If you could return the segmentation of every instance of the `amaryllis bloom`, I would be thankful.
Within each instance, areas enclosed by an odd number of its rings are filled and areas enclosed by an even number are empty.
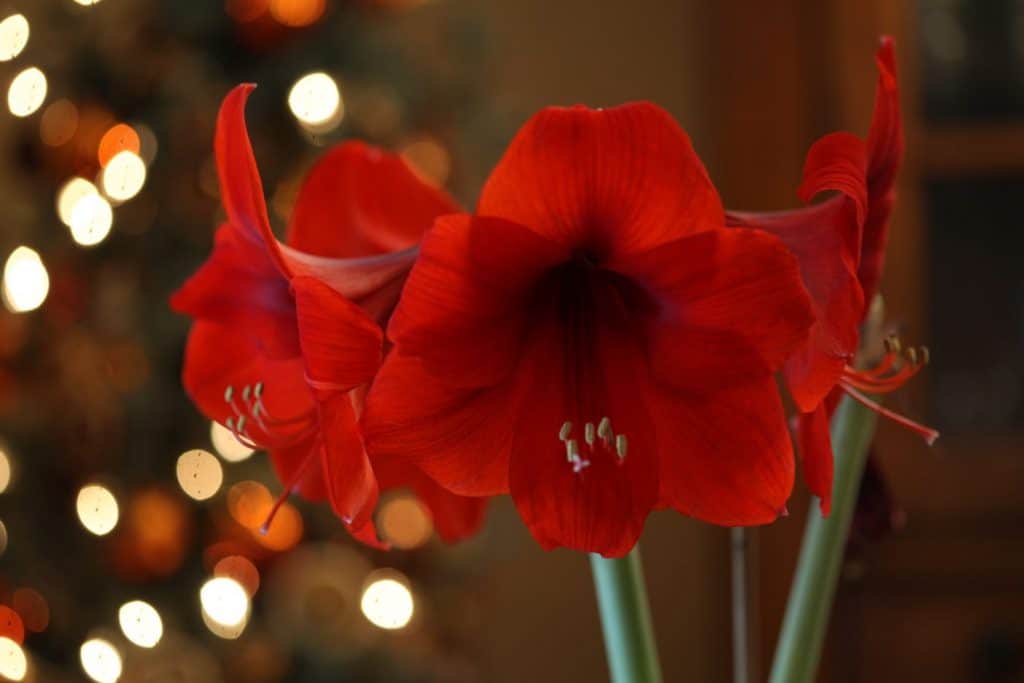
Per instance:
[[[416,254],[418,240],[436,217],[457,209],[443,192],[422,183],[400,158],[360,143],[344,143],[327,152],[309,173],[298,195],[284,245],[274,237],[268,217],[260,178],[245,126],[244,106],[253,86],[239,86],[226,97],[218,118],[215,151],[227,223],[218,230],[212,256],[172,298],[172,307],[197,319],[188,339],[183,375],[185,388],[203,413],[233,430],[239,440],[268,451],[286,492],[296,491],[312,501],[326,498],[353,534],[367,543],[377,543],[371,516],[381,488],[410,487],[432,511],[439,534],[451,541],[473,532],[482,520],[484,502],[445,492],[406,460],[379,458],[374,464],[368,459],[358,427],[365,392],[383,358],[381,325],[387,322]]]
[[[777,237],[758,230],[726,229],[721,201],[686,136],[665,111],[647,102],[594,111],[582,107],[545,109],[524,125],[485,185],[475,215],[442,216],[428,233],[387,332],[395,347],[371,388],[363,424],[370,453],[408,456],[445,487],[466,496],[510,493],[532,534],[546,548],[561,546],[619,557],[632,548],[652,507],[667,507],[719,525],[751,525],[774,521],[783,509],[793,484],[793,455],[773,374],[806,337],[813,318],[796,260]]]
[[[880,76],[871,125],[866,142],[848,133],[835,133],[816,142],[809,153],[799,194],[805,202],[824,190],[837,191],[837,196],[800,210],[760,214],[729,212],[726,219],[730,226],[762,229],[779,236],[799,259],[803,280],[812,298],[816,319],[809,338],[785,364],[784,375],[798,409],[797,437],[809,488],[820,498],[822,513],[828,514],[831,504],[833,459],[829,431],[829,417],[843,392],[919,433],[931,444],[938,434],[880,406],[866,395],[897,390],[927,362],[927,349],[901,349],[895,340],[887,344],[887,354],[878,366],[864,371],[852,367],[861,325],[878,288],[894,194],[895,177],[902,159],[904,143],[892,40],[884,38],[876,56]]]

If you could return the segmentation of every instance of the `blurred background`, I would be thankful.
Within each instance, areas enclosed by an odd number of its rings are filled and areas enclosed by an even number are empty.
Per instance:
[[[1024,193],[1024,3],[1019,0],[724,0],[635,0],[629,3],[529,0],[7,0],[0,3],[0,85],[8,94],[0,120],[0,254],[4,310],[0,311],[0,652],[0,677],[14,680],[272,683],[276,681],[598,681],[607,677],[587,558],[576,553],[540,551],[505,500],[492,505],[484,534],[455,548],[441,545],[419,503],[401,494],[384,499],[377,522],[398,549],[386,554],[355,546],[326,511],[295,501],[285,506],[266,537],[255,532],[278,489],[266,461],[202,419],[184,397],[178,377],[188,321],[169,312],[166,298],[204,259],[221,216],[211,147],[219,99],[237,82],[257,82],[248,118],[274,222],[284,224],[303,173],[327,145],[356,136],[399,151],[424,176],[469,205],[504,145],[529,114],[547,104],[609,105],[646,98],[669,109],[689,132],[730,208],[792,208],[806,148],[835,128],[866,134],[876,78],[873,55],[880,33],[896,36],[908,145],[884,288],[890,319],[910,343],[931,345],[933,365],[891,403],[944,432],[934,449],[883,423],[847,555],[821,681],[1024,681],[1024,383],[1024,318],[1019,199]],[[666,681],[730,681],[728,531],[660,512],[652,517],[642,542]],[[752,678],[763,680],[774,645],[809,501],[799,483],[787,519],[752,533],[753,618],[750,625]]]

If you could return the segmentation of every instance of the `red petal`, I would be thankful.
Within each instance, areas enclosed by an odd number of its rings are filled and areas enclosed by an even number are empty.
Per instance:
[[[777,238],[755,230],[709,230],[612,263],[608,266],[633,279],[650,292],[659,308],[648,319],[649,356],[654,376],[661,382],[689,391],[708,392],[775,372],[796,346],[802,342],[813,319],[795,259]]]
[[[363,432],[372,457],[392,456],[408,458],[444,487],[458,494],[472,496],[498,495],[508,492],[508,458],[512,432],[510,410],[514,399],[511,379],[494,387],[476,390],[449,387],[426,372],[419,360],[394,352],[388,355],[369,392],[363,417]]]
[[[230,224],[218,229],[213,250],[208,260],[171,298],[171,307],[180,313],[230,326],[236,335],[244,336],[267,355],[276,358],[287,358],[299,355],[293,299],[288,289],[288,284],[270,261],[262,244],[251,241]]]
[[[389,325],[389,337],[402,347],[404,353],[423,358],[426,366],[448,384],[470,387],[492,386],[506,378],[517,362],[534,285],[552,266],[569,258],[569,251],[527,229],[499,219],[474,217],[461,214],[440,218],[424,241],[421,254],[406,284],[401,301]]]
[[[218,116],[215,140],[215,154],[220,182],[221,198],[230,223],[243,231],[245,235],[255,243],[264,243],[270,257],[285,276],[290,272],[276,249],[277,242],[270,225],[260,176],[247,131],[245,119],[245,103],[256,85],[244,84],[236,87],[225,97]]]
[[[288,233],[287,243],[300,251],[327,257],[356,257],[403,250],[416,244],[439,215],[456,212],[458,208],[452,199],[443,192],[422,182],[398,156],[359,142],[346,142],[335,147],[320,158],[304,181],[297,198]]]
[[[372,379],[382,361],[382,331],[358,306],[347,300],[321,281],[306,277],[295,277],[292,282],[296,303],[300,340],[310,386],[320,395],[347,391]]]
[[[304,372],[301,358],[282,360],[267,359],[250,343],[231,328],[215,323],[199,321],[191,329],[186,347],[182,379],[186,391],[204,415],[211,419],[222,423],[236,415],[225,399],[225,391],[230,385],[237,391],[260,382],[264,383],[263,400],[271,412],[283,417],[300,414],[313,407],[312,396],[304,381]],[[250,427],[257,428],[251,420]]]
[[[661,502],[682,513],[714,524],[740,526],[770,523],[780,515],[791,492],[794,478],[793,454],[781,400],[774,379],[769,377],[713,394],[698,396],[664,390],[651,402],[652,416],[658,427],[658,446],[661,457]]]
[[[378,498],[378,486],[359,431],[353,406],[348,394],[338,394],[320,405],[320,421],[323,441],[321,451],[323,472],[332,509],[344,523],[354,529],[359,529],[370,519]]]
[[[482,191],[477,214],[502,217],[527,227],[568,248],[585,247],[602,256],[649,249],[691,233],[723,225],[723,213],[718,195],[686,135],[665,111],[650,103],[636,103],[603,110],[592,110],[582,107],[545,109],[530,119],[515,137]]]
[[[833,472],[833,454],[830,437],[828,411],[823,403],[814,412],[800,414],[797,419],[797,439],[803,466],[804,478],[813,494],[819,497],[821,513],[827,517],[831,508]]]
[[[818,141],[809,152],[800,196],[807,201],[817,193],[829,190],[840,191],[842,195],[802,210],[760,214],[731,213],[726,217],[729,224],[762,229],[778,236],[799,260],[801,277],[811,297],[815,320],[807,342],[795,352],[785,368],[788,385],[799,408],[804,412],[812,410],[836,384],[843,368],[856,351],[864,306],[863,295],[857,276],[866,193],[864,144],[849,134],[833,134]]]
[[[611,297],[591,334],[592,354],[589,359],[572,358],[585,350],[565,348],[565,333],[557,315],[554,301],[545,320],[535,325],[517,373],[523,388],[516,416],[509,475],[511,492],[519,513],[536,539],[545,548],[566,547],[613,557],[623,556],[633,548],[657,499],[658,481],[655,429],[661,429],[648,413],[648,369],[642,346],[621,309]],[[597,424],[607,415],[613,431],[628,438],[628,453],[624,459],[599,444],[591,450],[585,442],[585,423]],[[567,459],[566,444],[559,439],[564,421],[571,421],[581,456],[590,464],[579,471]]]
[[[283,487],[294,481],[292,491],[308,501],[318,502],[323,500],[328,496],[322,468],[318,462],[306,467],[308,457],[319,458],[319,442],[314,436],[310,439],[292,448],[271,451],[269,455],[277,478]],[[301,473],[302,477],[295,483],[295,477]],[[300,472],[305,467],[305,473]]]
[[[871,126],[867,142],[868,154],[869,202],[868,217],[864,229],[863,245],[859,271],[859,278],[865,294],[865,303],[869,304],[878,288],[884,263],[884,254],[888,236],[889,220],[895,196],[894,188],[896,175],[902,163],[904,151],[904,135],[900,110],[893,40],[885,37],[876,55],[879,77]]]
[[[429,511],[439,536],[448,543],[453,543],[469,537],[477,533],[482,525],[487,505],[487,498],[462,496],[452,493],[441,486],[404,458],[396,457],[375,457],[372,462],[382,490],[389,490],[397,488],[410,488]]]

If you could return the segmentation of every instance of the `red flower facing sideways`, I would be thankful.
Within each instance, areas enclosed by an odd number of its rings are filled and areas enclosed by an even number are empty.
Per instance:
[[[456,210],[448,196],[420,182],[399,158],[359,143],[346,143],[332,149],[315,165],[300,190],[288,230],[287,244],[278,243],[270,227],[259,175],[245,126],[244,106],[253,86],[239,86],[226,97],[218,118],[215,151],[227,223],[218,230],[210,259],[172,298],[172,307],[197,319],[188,338],[183,376],[185,388],[205,415],[230,427],[241,441],[267,449],[287,494],[293,490],[312,500],[326,499],[356,538],[378,544],[371,516],[380,488],[410,487],[432,511],[438,531],[448,541],[474,532],[482,520],[484,501],[449,494],[404,460],[382,458],[370,463],[357,425],[366,389],[378,369],[383,354],[381,325],[387,322],[417,252],[416,244],[436,216]]]
[[[521,129],[484,187],[475,215],[442,216],[427,235],[387,332],[395,345],[370,390],[363,426],[370,454],[409,457],[446,488],[471,497],[511,493],[523,519],[543,547],[562,546],[619,557],[631,550],[652,507],[667,507],[719,525],[765,524],[778,518],[793,485],[793,455],[773,374],[806,338],[813,318],[796,260],[777,237],[758,230],[726,229],[721,202],[687,137],[663,110],[642,102],[597,112],[581,107],[542,110]]]
[[[894,195],[895,178],[903,155],[903,136],[892,39],[884,38],[876,56],[879,80],[871,126],[866,142],[848,133],[835,133],[817,141],[808,154],[800,196],[805,202],[826,189],[839,192],[835,197],[801,210],[761,214],[729,212],[725,220],[731,226],[760,229],[778,235],[798,258],[804,283],[811,296],[816,320],[808,339],[787,362],[783,371],[798,410],[797,437],[807,483],[820,500],[823,514],[828,514],[831,504],[833,457],[829,432],[829,418],[843,392],[922,435],[930,444],[939,434],[884,408],[865,395],[895,391],[918,372],[928,359],[927,349],[909,349],[904,353],[895,339],[887,344],[887,353],[879,365],[866,371],[852,367],[859,340],[859,328],[878,289]]]

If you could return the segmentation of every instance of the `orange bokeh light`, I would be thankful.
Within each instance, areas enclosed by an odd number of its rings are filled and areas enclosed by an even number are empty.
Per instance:
[[[326,0],[270,0],[270,12],[274,19],[285,26],[294,27],[301,27],[311,25],[321,18],[326,8]]]
[[[299,542],[305,529],[301,515],[296,508],[287,502],[283,503],[277,511],[269,528],[264,534],[262,529],[273,509],[275,500],[266,487],[256,481],[243,481],[232,486],[228,493],[228,510],[232,518],[240,525],[251,532],[255,540],[263,547],[273,551],[285,551]]]
[[[30,632],[39,633],[45,630],[49,624],[50,618],[50,611],[48,603],[38,591],[30,588],[19,588],[14,593],[12,599],[12,606],[21,617],[25,628]]]
[[[140,138],[132,127],[123,123],[119,123],[110,128],[103,136],[100,141],[97,154],[100,165],[105,166],[114,156],[123,151],[130,151],[138,155],[140,148]]]
[[[22,619],[16,611],[9,607],[4,605],[0,605],[0,637],[6,637],[19,644],[23,643],[25,634],[25,630]]]
[[[214,567],[214,576],[231,578],[244,588],[251,599],[258,591],[260,584],[260,575],[258,570],[248,558],[240,555],[233,555],[221,559]]]

